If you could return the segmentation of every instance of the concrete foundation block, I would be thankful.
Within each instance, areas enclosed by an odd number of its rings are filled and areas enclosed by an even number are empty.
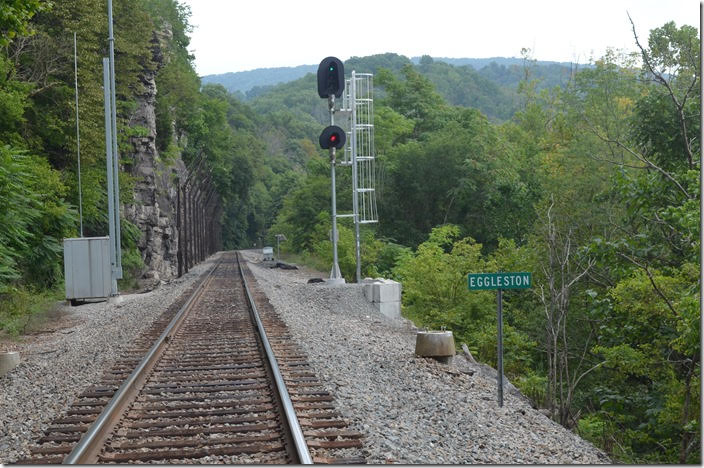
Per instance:
[[[365,279],[364,294],[368,301],[373,302],[395,302],[401,300],[401,283],[388,279],[377,278],[372,280],[368,279]]]
[[[451,331],[418,331],[416,337],[416,341],[415,354],[422,357],[447,357],[455,355],[455,348],[453,335]]]
[[[4,375],[19,365],[20,361],[20,353],[16,351],[10,352],[0,352],[0,376]]]
[[[388,318],[397,319],[401,317],[401,301],[394,301],[392,302],[374,302],[373,304],[377,311]]]

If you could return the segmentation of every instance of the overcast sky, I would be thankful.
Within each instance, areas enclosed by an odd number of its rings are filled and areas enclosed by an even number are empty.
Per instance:
[[[309,0],[180,0],[191,7],[192,40],[189,49],[194,53],[197,73],[202,75],[249,70],[257,68],[318,64],[324,57],[332,55],[344,60],[351,57],[393,52],[409,57],[424,55],[459,58],[519,57],[521,48],[530,48],[535,59],[586,63],[591,58],[600,58],[608,46],[634,51],[635,45],[627,13],[631,15],[642,43],[647,43],[648,31],[668,21],[699,27],[699,0],[590,0],[581,2],[570,0],[352,0],[345,2]],[[350,6],[350,12],[343,11],[346,4]]]

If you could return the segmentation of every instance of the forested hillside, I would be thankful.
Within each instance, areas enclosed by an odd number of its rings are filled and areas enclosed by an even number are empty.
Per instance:
[[[518,108],[520,97],[518,93],[519,84],[528,77],[536,80],[536,86],[540,89],[566,85],[579,65],[575,65],[529,60],[527,49],[523,59],[452,59],[444,58],[434,59],[428,56],[410,59],[393,53],[364,57],[353,57],[346,61],[347,67],[361,73],[376,73],[381,67],[398,74],[404,66],[412,64],[421,75],[429,79],[440,93],[450,104],[477,108],[493,120],[505,120],[511,117]],[[270,92],[295,92],[286,85],[293,81],[303,79],[304,74],[316,72],[316,65],[307,65],[297,67],[262,69],[243,72],[203,76],[202,82],[220,84],[243,100],[249,101]],[[297,85],[291,83],[292,89],[297,89]],[[276,83],[283,84],[275,88]]]
[[[107,208],[102,79],[102,57],[108,56],[107,9],[103,0],[55,2],[5,2],[0,17],[0,161],[0,327],[16,335],[27,325],[29,313],[44,309],[49,302],[63,297],[62,238],[79,236],[78,160],[74,90],[73,31],[77,32],[77,56],[84,236],[107,236]],[[120,290],[133,288],[145,269],[144,234],[126,216],[126,208],[137,204],[134,187],[157,175],[175,185],[178,168],[192,167],[199,156],[204,160],[203,172],[210,176],[223,202],[223,241],[226,249],[250,245],[264,228],[267,213],[280,184],[290,185],[293,175],[278,175],[291,164],[267,152],[259,133],[261,119],[219,86],[202,86],[193,66],[193,57],[188,53],[189,11],[174,0],[118,0],[114,2],[118,134],[122,217],[122,242],[125,279],[120,282]],[[136,156],[143,141],[155,145],[153,168],[137,168]],[[136,115],[152,115],[154,129],[136,123]],[[156,93],[156,101],[145,109],[144,96]],[[165,240],[176,234],[162,229]],[[153,221],[175,225],[175,219]]]
[[[606,450],[614,459],[629,463],[699,463],[700,367],[699,150],[698,43],[696,29],[667,23],[636,43],[637,54],[610,53],[572,75],[562,87],[544,87],[527,72],[519,84],[515,112],[504,123],[494,123],[470,100],[482,98],[467,82],[453,80],[459,69],[424,57],[416,67],[393,55],[349,59],[345,68],[376,73],[375,125],[378,162],[379,225],[363,230],[363,275],[393,277],[403,283],[403,313],[421,326],[450,329],[482,362],[496,363],[495,295],[490,292],[467,292],[467,272],[532,271],[534,276],[533,290],[504,293],[506,374],[538,407],[545,408],[553,418]],[[324,271],[331,263],[328,162],[325,157],[309,160],[306,177],[287,195],[269,234],[286,233],[285,248],[313,261]],[[250,101],[254,110],[290,128],[298,139],[307,133],[312,142],[324,123],[324,103],[315,104],[315,82],[311,76],[273,88]],[[354,277],[354,239],[352,225],[340,221],[339,266],[349,281]],[[338,170],[338,210],[351,207],[349,171]]]
[[[202,84],[221,84],[230,92],[234,94],[241,93],[241,96],[246,95],[248,91],[256,87],[265,87],[287,82],[300,78],[308,73],[313,73],[317,70],[317,65],[302,65],[295,67],[288,67],[266,68],[258,69],[242,72],[235,72],[213,75],[206,75],[201,77]]]
[[[626,463],[701,463],[701,415],[699,205],[700,155],[699,42],[696,28],[667,23],[633,42],[634,54],[611,51],[587,67],[540,72],[527,52],[521,65],[491,65],[478,69],[421,57],[417,64],[396,53],[353,58],[344,63],[347,71],[374,72],[379,224],[363,227],[362,275],[391,277],[403,282],[403,314],[421,327],[447,327],[481,362],[496,363],[496,298],[494,292],[467,292],[467,272],[532,271],[533,289],[504,292],[505,375],[551,417]],[[222,85],[201,83],[188,52],[189,11],[175,0],[114,0],[122,205],[131,204],[131,189],[141,176],[131,171],[131,138],[146,134],[131,118],[143,87],[144,70],[156,73],[155,140],[162,166],[190,165],[202,155],[223,202],[223,241],[227,249],[274,243],[274,234],[286,234],[282,249],[294,259],[328,270],[331,264],[329,160],[316,141],[328,117],[325,101],[318,97],[313,73],[280,85],[251,89],[247,96],[230,93]],[[62,297],[61,239],[79,234],[72,38],[77,30],[84,225],[87,236],[107,233],[101,58],[107,55],[107,11],[98,0],[67,0],[60,2],[10,1],[9,13],[0,16],[0,325],[8,332],[21,333],[28,313]],[[138,243],[141,233],[124,220],[123,257],[132,279],[140,274],[143,257]],[[349,219],[340,221],[339,265],[348,282],[354,280],[354,233]],[[351,177],[348,168],[338,168],[338,210],[351,210]]]

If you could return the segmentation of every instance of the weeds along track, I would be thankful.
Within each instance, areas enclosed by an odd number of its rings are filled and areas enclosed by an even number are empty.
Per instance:
[[[292,340],[286,327],[256,285],[254,278],[235,252],[227,252],[188,297],[183,297],[143,333],[97,384],[83,391],[62,417],[53,421],[31,451],[31,457],[18,463],[156,463],[160,464],[213,463],[239,464],[258,463],[362,463],[362,434],[351,430],[335,409],[333,396],[327,392],[308,364],[304,353]],[[253,309],[258,311],[259,321],[269,342],[262,341]],[[275,359],[266,355],[266,349],[272,350]]]

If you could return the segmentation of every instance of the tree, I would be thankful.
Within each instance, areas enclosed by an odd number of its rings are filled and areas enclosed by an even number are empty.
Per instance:
[[[49,1],[44,3],[40,0],[4,0],[2,9],[0,9],[0,47],[5,47],[18,35],[27,35],[31,33],[30,20],[35,14],[48,8],[52,5]]]

